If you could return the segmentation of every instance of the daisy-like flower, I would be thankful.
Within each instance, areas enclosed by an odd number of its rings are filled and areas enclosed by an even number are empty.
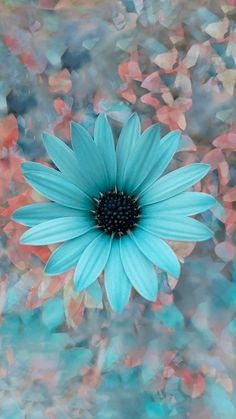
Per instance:
[[[155,301],[158,291],[158,284],[155,266],[177,278],[180,273],[180,264],[173,250],[163,239],[179,241],[204,241],[214,236],[209,228],[191,216],[206,210],[214,205],[215,200],[211,195],[186,190],[190,188],[207,174],[209,165],[196,163],[175,170],[161,177],[178,148],[180,135],[177,131],[171,132],[161,139],[159,124],[154,124],[141,134],[140,123],[137,114],[133,114],[123,128],[116,147],[114,142],[111,128],[104,114],[100,114],[95,122],[94,141],[89,133],[79,124],[71,122],[72,149],[59,139],[47,133],[43,134],[43,142],[50,157],[59,170],[53,169],[38,163],[26,162],[22,164],[22,171],[27,182],[39,193],[51,201],[26,206],[16,210],[12,218],[16,221],[31,228],[22,235],[21,244],[44,245],[61,243],[50,257],[45,268],[45,274],[56,275],[75,267],[74,280],[75,289],[79,292],[88,287],[104,272],[104,283],[109,302],[114,311],[121,312],[129,300],[131,287],[147,300]]]

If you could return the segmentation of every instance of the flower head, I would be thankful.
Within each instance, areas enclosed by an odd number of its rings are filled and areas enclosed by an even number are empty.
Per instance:
[[[51,201],[26,206],[16,210],[13,216],[14,220],[31,228],[22,235],[21,240],[22,244],[42,245],[61,243],[48,260],[45,271],[49,275],[56,275],[75,267],[74,280],[75,288],[78,292],[90,286],[103,271],[106,291],[110,304],[115,311],[121,312],[128,302],[132,285],[146,300],[155,301],[158,291],[158,284],[155,266],[178,278],[180,271],[180,264],[173,250],[163,239],[182,241],[200,241],[209,239],[214,235],[205,225],[190,216],[200,213],[214,205],[215,199],[208,194],[190,191],[186,191],[205,176],[209,169],[209,165],[198,163],[189,165],[173,171],[161,177],[178,148],[180,135],[177,131],[171,132],[161,139],[159,124],[154,124],[141,134],[139,117],[134,113],[123,127],[116,148],[111,129],[105,114],[100,114],[96,120],[94,138],[79,124],[72,122],[71,129],[72,149],[59,139],[47,133],[43,135],[43,142],[50,157],[59,170],[53,169],[37,163],[27,162],[22,164],[22,171],[27,182],[37,191]]]

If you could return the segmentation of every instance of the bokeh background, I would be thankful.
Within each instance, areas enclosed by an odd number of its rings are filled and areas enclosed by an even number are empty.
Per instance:
[[[236,214],[235,210],[236,192],[236,106],[235,93],[236,71],[236,8],[233,0],[0,0],[0,7],[0,320],[0,419],[68,419],[72,418],[93,419],[159,418],[192,419],[236,419]],[[148,303],[134,293],[124,314],[116,315],[110,311],[103,289],[99,284],[79,295],[73,291],[72,272],[52,278],[43,276],[43,267],[53,247],[20,246],[18,240],[25,228],[10,220],[11,212],[18,207],[43,199],[27,186],[21,174],[20,165],[25,160],[49,162],[40,135],[46,130],[69,142],[69,123],[72,119],[81,123],[92,132],[96,115],[103,111],[108,115],[117,139],[122,125],[133,111],[138,112],[144,128],[159,120],[163,136],[168,130],[179,129],[183,132],[180,148],[170,168],[173,169],[194,161],[211,163],[211,171],[205,180],[195,188],[210,193],[220,201],[213,210],[205,212],[201,219],[215,231],[214,239],[198,244],[172,243],[183,264],[179,282],[159,272],[160,294],[155,304]]]

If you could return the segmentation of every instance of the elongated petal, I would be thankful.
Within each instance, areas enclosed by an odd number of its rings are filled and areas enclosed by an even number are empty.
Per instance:
[[[95,222],[91,219],[87,219],[83,217],[64,217],[52,220],[40,224],[33,227],[24,233],[21,237],[21,243],[25,244],[40,245],[51,244],[60,242],[74,238],[79,236],[94,228]]]
[[[157,276],[152,265],[152,263],[148,260],[129,236],[124,236],[120,241],[120,246],[121,258],[124,269],[131,283],[138,293],[148,300],[151,301],[155,301],[157,296],[158,289],[158,285]]]
[[[43,133],[43,142],[48,154],[54,163],[63,174],[66,179],[70,181],[76,185],[78,185],[78,180],[80,177],[80,172],[77,160],[74,153],[64,142],[60,140],[56,137],[48,133]]]
[[[160,146],[153,160],[148,172],[146,176],[139,186],[132,192],[137,193],[143,192],[153,184],[162,174],[169,164],[177,150],[179,145],[180,134],[179,130],[171,132],[161,139]]]
[[[140,200],[142,205],[146,205],[162,201],[178,194],[189,188],[199,181],[208,173],[209,169],[209,165],[205,164],[198,163],[194,164],[191,164],[171,172],[161,178],[156,182],[146,191],[145,191]]]
[[[188,216],[197,214],[202,212],[212,207],[216,202],[215,198],[210,195],[204,193],[196,192],[185,192],[180,194],[166,200],[159,202],[150,205],[144,206],[142,212],[143,216],[147,215],[148,216],[161,215],[163,216],[168,214],[173,215],[177,215]]]
[[[43,171],[44,173],[51,174],[56,174],[60,173],[59,171],[47,166],[40,164],[42,163],[30,162],[25,162],[21,164],[21,167],[23,174],[30,172],[39,172]]]
[[[138,247],[141,251],[150,261],[161,269],[169,273],[178,279],[180,272],[180,264],[174,252],[169,245],[162,240],[156,236],[147,231],[137,228],[132,232],[131,236]]]
[[[154,218],[142,218],[140,222],[140,227],[156,235],[161,238],[172,240],[181,241],[202,241],[207,240],[213,237],[213,232],[206,226],[197,220],[189,217],[173,216],[162,216],[164,217],[159,216]]]
[[[127,163],[126,169],[124,175],[124,188],[127,192],[132,193],[137,190],[147,176],[148,176],[153,165],[156,162],[160,146],[160,128],[159,124],[155,124],[145,130],[141,136],[138,143],[133,151],[133,155],[132,155]]]
[[[47,198],[59,204],[69,207],[77,209],[91,209],[93,205],[91,200],[86,194],[73,184],[65,179],[63,175],[59,172],[55,170],[40,164],[27,162],[22,164],[22,168],[23,174],[28,183],[38,192],[43,195]]]
[[[129,300],[131,289],[131,284],[125,272],[121,261],[120,252],[120,245],[119,240],[113,240],[113,241],[109,258],[105,268],[105,286],[107,294],[108,299],[113,310],[117,312],[121,313]]]
[[[80,257],[83,252],[86,248],[99,234],[98,229],[93,229],[82,235],[73,239],[67,241],[58,247],[52,254],[48,260],[47,264],[45,268],[45,273],[48,275],[56,275],[65,272],[69,270],[77,264]]]
[[[115,146],[112,131],[109,123],[105,114],[101,113],[96,120],[94,134],[94,140],[102,157],[108,172],[110,187],[114,189],[116,182],[116,176],[117,168],[116,157]]]
[[[122,189],[124,181],[124,175],[126,168],[127,163],[133,151],[136,144],[139,140],[141,133],[140,121],[137,114],[133,113],[123,127],[118,141],[116,150],[117,160],[117,184],[118,188]]]
[[[102,192],[106,190],[110,187],[108,174],[104,163],[97,146],[87,131],[79,124],[72,122],[71,125],[71,129],[72,145],[78,160],[79,166],[84,175],[85,180],[86,178],[88,190],[97,191]]]
[[[103,270],[106,264],[109,257],[111,246],[112,241],[112,237],[102,233],[96,238],[90,244],[85,250],[82,254],[80,258],[75,271],[74,278],[75,289],[79,292],[91,285],[98,277]]]
[[[43,222],[62,217],[67,217],[78,216],[82,215],[87,216],[87,212],[67,207],[54,203],[36,203],[19,208],[13,213],[11,217],[13,220],[26,226],[32,227]]]

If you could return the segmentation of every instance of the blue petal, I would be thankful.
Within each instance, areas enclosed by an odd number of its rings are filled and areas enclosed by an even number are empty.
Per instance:
[[[105,114],[101,113],[96,120],[94,134],[94,140],[102,157],[104,162],[107,169],[110,185],[111,189],[115,187],[116,181],[116,176],[117,168],[116,157],[115,146],[112,131],[109,123]]]
[[[185,216],[194,215],[202,212],[210,208],[216,204],[216,200],[210,195],[204,193],[198,192],[185,192],[180,194],[166,200],[149,205],[143,207],[142,212],[143,216],[149,216],[168,215],[166,214],[175,215],[180,215]]]
[[[108,299],[113,310],[121,314],[129,300],[131,289],[131,284],[125,272],[121,261],[120,252],[120,245],[119,240],[113,240],[113,241],[109,258],[105,268],[105,286],[107,294]]]
[[[73,184],[66,180],[63,175],[59,172],[53,169],[47,167],[43,165],[36,163],[27,162],[22,164],[22,168],[23,174],[28,183],[39,193],[51,200],[68,207],[85,210],[88,209],[92,209],[93,205],[92,201],[86,194]]]
[[[155,301],[157,296],[158,289],[158,285],[157,276],[151,263],[143,254],[129,236],[123,236],[120,241],[120,246],[121,258],[124,269],[131,283],[138,293],[148,300],[151,301]]]
[[[127,163],[133,152],[135,146],[140,137],[141,133],[140,121],[136,113],[133,113],[124,126],[120,134],[116,149],[117,161],[117,184],[118,188],[122,190],[124,182],[124,179],[123,179],[126,168]]]
[[[79,236],[94,228],[95,224],[93,219],[82,217],[63,217],[52,220],[44,222],[33,227],[24,233],[21,237],[21,243],[25,244],[38,245],[52,244],[68,240]]]
[[[160,146],[160,128],[159,124],[154,124],[145,130],[137,144],[127,164],[124,176],[124,182],[123,189],[130,193],[134,193],[142,183],[149,174],[151,169],[156,161],[158,154]]]
[[[47,264],[45,268],[45,273],[48,275],[56,275],[65,272],[69,270],[77,264],[80,257],[83,252],[86,248],[99,234],[98,229],[93,229],[83,235],[67,241],[58,247],[52,254],[48,260]]]
[[[97,146],[88,132],[79,124],[72,122],[71,125],[71,129],[72,145],[74,150],[81,170],[87,183],[87,190],[93,194],[104,191],[110,188],[108,173],[101,155],[99,151]]]
[[[78,263],[75,271],[74,278],[75,289],[79,292],[88,287],[96,280],[103,270],[106,264],[109,257],[111,246],[112,241],[112,237],[102,233],[96,238],[90,244],[85,250],[82,254]]]
[[[172,240],[181,241],[202,241],[207,240],[213,237],[214,233],[206,226],[200,222],[194,219],[189,217],[173,216],[167,215],[169,216],[157,216],[154,218],[149,217],[141,218],[139,226],[161,238]]]
[[[80,172],[77,160],[74,153],[64,142],[60,140],[56,137],[47,133],[43,133],[43,142],[49,156],[54,163],[63,174],[66,179],[72,182],[77,185],[80,177]]]
[[[15,221],[24,225],[31,227],[41,223],[47,221],[57,218],[64,217],[69,216],[67,217],[82,215],[86,216],[87,213],[85,211],[81,212],[79,210],[67,207],[65,207],[55,203],[38,203],[36,204],[28,205],[17,209],[12,215],[11,218]]]
[[[162,240],[156,236],[146,231],[139,228],[135,228],[132,233],[131,236],[138,247],[141,251],[150,261],[161,269],[169,273],[178,279],[180,272],[180,264],[174,252],[169,245]]]
[[[199,181],[208,173],[210,166],[206,164],[197,163],[195,164],[191,164],[171,172],[164,176],[153,184],[149,189],[142,194],[140,201],[141,205],[147,205],[167,199],[180,193],[192,186]]]
[[[161,139],[160,146],[156,153],[153,157],[152,164],[150,164],[150,168],[146,176],[141,184],[136,188],[134,192],[137,193],[143,192],[153,184],[162,174],[172,159],[178,148],[180,135],[180,131],[173,131],[168,134]]]

